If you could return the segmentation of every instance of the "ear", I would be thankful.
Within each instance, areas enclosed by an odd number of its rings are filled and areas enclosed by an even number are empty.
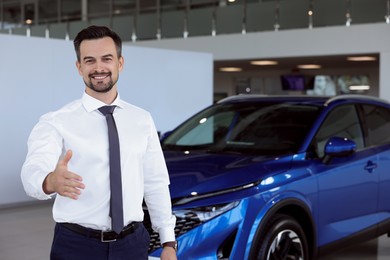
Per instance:
[[[124,59],[122,55],[120,58],[119,56],[119,63],[118,70],[121,71],[122,71],[122,70],[124,66]]]
[[[82,76],[81,65],[82,64],[78,61],[76,61],[76,67],[78,71],[80,76]]]

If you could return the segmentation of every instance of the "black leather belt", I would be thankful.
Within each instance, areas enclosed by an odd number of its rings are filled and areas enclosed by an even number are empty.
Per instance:
[[[125,237],[128,235],[133,233],[142,223],[140,222],[133,222],[128,225],[118,234],[113,231],[103,231],[87,228],[77,224],[69,223],[57,223],[60,225],[69,230],[73,231],[86,237],[94,238],[98,239],[102,242],[113,242],[117,240]]]

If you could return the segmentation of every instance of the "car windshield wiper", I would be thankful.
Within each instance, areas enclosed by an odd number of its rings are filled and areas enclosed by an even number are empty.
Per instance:
[[[242,154],[242,151],[233,150],[225,147],[223,148],[218,148],[208,149],[204,151],[208,153],[219,154]]]
[[[181,145],[167,144],[163,144],[162,147],[163,150],[178,151],[203,151],[208,150],[213,146],[209,144],[205,145]]]

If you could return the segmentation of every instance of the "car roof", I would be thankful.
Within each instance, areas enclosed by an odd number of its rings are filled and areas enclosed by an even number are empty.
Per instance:
[[[342,101],[366,102],[371,103],[380,103],[384,104],[389,105],[390,103],[386,100],[371,96],[359,95],[354,94],[352,95],[340,95],[332,97],[326,96],[317,96],[295,95],[268,95],[246,94],[241,94],[239,95],[231,96],[223,99],[217,102],[218,104],[235,103],[260,102],[295,102],[308,104],[320,106],[327,106],[333,103],[338,103]]]

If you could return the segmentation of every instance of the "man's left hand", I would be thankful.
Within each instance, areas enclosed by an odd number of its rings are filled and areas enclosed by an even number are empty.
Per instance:
[[[162,252],[161,255],[161,260],[177,260],[176,251],[173,247],[164,247]]]

